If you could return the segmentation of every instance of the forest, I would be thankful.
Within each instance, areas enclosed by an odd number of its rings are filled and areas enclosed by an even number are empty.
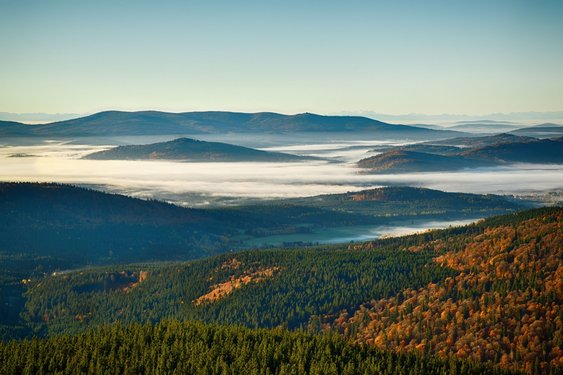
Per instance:
[[[390,348],[401,351],[420,350],[439,354],[445,357],[469,358],[484,363],[497,363],[507,368],[518,368],[530,373],[545,373],[562,365],[563,333],[561,302],[563,298],[563,235],[562,226],[563,210],[559,210],[521,221],[488,227],[481,233],[470,238],[456,237],[434,239],[418,246],[410,247],[408,251],[435,252],[434,262],[458,272],[455,276],[449,276],[436,283],[430,283],[424,288],[409,288],[391,298],[375,299],[363,305],[353,313],[344,312],[330,325],[360,342],[369,343],[381,348]]]
[[[304,332],[314,335],[340,334],[355,345],[373,347],[397,353],[416,353],[420,355],[435,355],[446,361],[455,360],[484,363],[493,368],[548,374],[561,371],[563,329],[561,320],[562,280],[562,208],[543,208],[489,218],[467,226],[361,243],[306,248],[241,251],[189,262],[142,263],[87,268],[26,280],[24,301],[19,312],[19,338],[31,335],[52,338],[80,334],[89,329],[111,324],[155,323],[168,319]]]
[[[280,329],[250,329],[238,326],[222,326],[172,320],[166,320],[153,325],[149,323],[124,326],[117,324],[100,327],[75,336],[64,335],[46,339],[36,339],[19,342],[0,343],[0,372],[8,374],[79,373],[102,374],[106,373],[137,374],[314,374],[320,375],[353,374],[511,374],[510,371],[488,367],[468,361],[446,360],[423,354],[399,354],[363,345],[355,345],[338,335],[310,335],[303,332],[291,332]]]

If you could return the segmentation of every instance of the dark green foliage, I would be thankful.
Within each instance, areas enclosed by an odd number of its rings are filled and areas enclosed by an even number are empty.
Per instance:
[[[165,321],[155,325],[143,324],[105,326],[74,336],[59,336],[44,340],[36,339],[4,344],[0,343],[0,372],[5,374],[74,373],[85,373],[162,374],[167,373],[190,374],[404,374],[507,374],[512,373],[472,363],[453,360],[442,360],[429,356],[391,353],[364,346],[355,346],[344,339],[334,335],[308,335],[301,332],[291,332],[280,330],[249,329],[235,326],[228,327],[190,322]]]
[[[437,266],[431,259],[436,253],[424,251],[425,243],[436,240],[449,240],[448,250],[456,250],[489,227],[509,224],[554,211],[559,208],[543,208],[489,219],[468,226],[347,246],[325,246],[310,249],[251,251],[224,255],[190,263],[160,263],[86,269],[45,277],[34,276],[31,286],[27,288],[27,302],[22,325],[33,328],[37,334],[44,334],[81,331],[89,325],[119,321],[129,322],[133,321],[158,320],[167,317],[198,319],[206,321],[243,324],[253,327],[304,327],[312,317],[337,314],[345,308],[350,312],[371,299],[391,296],[407,288],[416,288],[451,275],[453,271]],[[258,283],[249,283],[228,296],[213,303],[196,306],[191,302],[210,291],[211,286],[269,267],[280,267],[274,276]],[[123,288],[131,282],[132,272],[149,271],[148,279],[124,293]],[[236,269],[222,269],[221,265],[235,258],[242,264]],[[421,247],[421,252],[400,251],[413,246]]]
[[[48,334],[79,331],[92,324],[109,323],[117,320],[126,322],[150,320],[157,321],[167,317],[186,318],[214,322],[243,324],[252,327],[304,327],[312,315],[336,314],[343,309],[351,309],[372,298],[391,296],[407,287],[418,287],[452,274],[450,270],[432,264],[430,254],[405,252],[397,252],[390,248],[362,252],[337,248],[250,251],[182,264],[160,265],[144,265],[87,270],[67,273],[42,279],[28,290],[25,317],[38,334]],[[272,278],[246,285],[218,301],[197,306],[192,302],[209,291],[212,286],[264,269],[277,268]],[[147,280],[125,292],[119,286],[120,274],[130,274],[142,270],[149,271]],[[233,258],[241,264],[237,269],[224,268]]]
[[[35,256],[19,253],[11,254],[0,252],[0,341],[12,338],[19,338],[27,336],[31,333],[28,326],[20,317],[20,313],[23,309],[25,304],[25,298],[23,294],[25,290],[25,285],[29,280],[41,277],[47,272],[57,268],[69,268],[69,263],[57,258],[45,256]]]

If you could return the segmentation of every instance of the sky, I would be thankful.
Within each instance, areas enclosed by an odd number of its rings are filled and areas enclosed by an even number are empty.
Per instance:
[[[563,105],[563,0],[388,1],[260,1],[30,0],[0,0],[0,112],[23,113],[89,113],[110,109],[133,110],[152,109],[170,111],[210,110],[336,113],[369,111],[393,114],[417,113],[428,114],[452,113],[474,115],[497,112],[562,111]]]

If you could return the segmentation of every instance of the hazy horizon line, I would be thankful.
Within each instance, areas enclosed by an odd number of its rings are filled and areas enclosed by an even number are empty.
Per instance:
[[[302,113],[311,113],[328,116],[360,116],[383,121],[406,121],[410,122],[423,121],[432,121],[439,122],[484,120],[505,121],[539,121],[558,120],[563,122],[563,110],[557,111],[532,111],[510,112],[498,112],[474,115],[470,114],[440,113],[441,114],[418,113],[413,112],[400,114],[384,113],[370,110],[326,112],[296,112],[274,111],[269,110],[255,111],[219,110],[212,109],[208,110],[185,110],[139,109],[132,110],[128,109],[106,109],[97,111],[80,113],[70,113],[58,112],[54,113],[36,112],[14,112],[0,111],[0,120],[5,121],[15,121],[25,123],[44,123],[68,120],[92,115],[98,113],[111,111],[128,112],[139,112],[150,111],[170,113],[213,112],[254,113],[262,113],[267,112],[288,115],[294,115]]]

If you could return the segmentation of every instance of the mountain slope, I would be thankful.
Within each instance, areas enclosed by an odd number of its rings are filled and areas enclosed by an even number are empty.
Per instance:
[[[21,124],[17,132],[25,131],[28,136],[59,137],[137,135],[179,134],[256,133],[335,132],[357,132],[405,134],[433,137],[442,137],[453,136],[458,132],[433,130],[403,125],[393,125],[364,117],[354,116],[325,116],[307,113],[292,115],[285,115],[274,113],[199,112],[173,113],[150,111],[130,112],[108,111],[76,119],[41,125],[30,126]],[[0,128],[0,136],[21,135],[12,132],[12,128]]]
[[[108,160],[142,160],[146,159],[157,160],[172,160],[225,162],[248,161],[266,161],[275,162],[294,161],[311,159],[290,154],[275,152],[269,152],[225,143],[213,142],[208,142],[187,138],[179,138],[172,141],[156,143],[145,145],[132,145],[118,146],[109,150],[96,152],[85,156],[84,159]]]
[[[558,208],[513,220],[501,221],[470,237],[435,238],[416,246],[406,247],[407,251],[429,251],[435,254],[434,263],[457,271],[457,276],[445,278],[437,283],[430,283],[424,288],[410,288],[395,297],[369,301],[353,314],[344,313],[333,322],[334,327],[355,337],[358,341],[369,343],[381,348],[392,348],[399,351],[421,349],[443,355],[492,363],[534,374],[560,373],[563,368],[563,354],[560,345],[563,328],[561,304],[563,297],[563,262],[563,209]]]
[[[290,250],[247,251],[186,263],[124,265],[75,271],[31,280],[26,294],[27,302],[21,317],[40,334],[54,335],[83,331],[88,328],[116,320],[126,323],[168,318],[189,319],[259,327],[305,328],[310,332],[340,332],[359,342],[390,350],[431,353],[446,357],[450,355],[532,373],[556,373],[563,354],[557,345],[562,331],[561,312],[562,232],[563,208],[544,208],[489,219],[467,226],[357,244]]]

